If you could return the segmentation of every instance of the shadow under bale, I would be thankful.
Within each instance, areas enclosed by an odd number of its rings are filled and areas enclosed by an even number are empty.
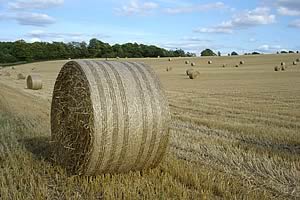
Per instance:
[[[33,138],[28,138],[20,140],[18,141],[22,144],[23,144],[26,149],[27,150],[33,154],[34,158],[38,159],[39,160],[43,160],[51,162],[53,162],[52,155],[52,150],[51,146],[50,137],[35,137]]]

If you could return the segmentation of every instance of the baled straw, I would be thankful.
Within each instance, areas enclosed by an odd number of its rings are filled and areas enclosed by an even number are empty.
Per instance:
[[[240,66],[237,64],[234,66],[237,68]]]
[[[276,66],[274,67],[274,71],[280,71],[280,67]]]
[[[190,73],[189,76],[190,79],[196,79],[200,74],[198,71],[194,71]]]
[[[241,66],[242,65],[246,63],[244,61],[240,61]]]
[[[208,60],[208,64],[212,64],[212,63],[211,59],[209,62]]]
[[[222,67],[225,68],[226,66],[226,64],[223,64]]]
[[[285,62],[281,62],[281,66],[286,66]]]
[[[167,59],[170,61],[172,61],[172,58]]]
[[[187,68],[186,73],[189,77],[189,74],[193,72],[195,70],[193,69],[188,69]]]
[[[168,67],[167,66],[166,71],[172,71],[172,67]]]
[[[36,74],[31,74],[33,75],[28,75],[26,80],[27,84],[27,88],[29,89],[36,90],[42,89],[42,79],[40,75]]]
[[[185,64],[189,64],[190,63],[187,59],[185,62]]]
[[[297,57],[296,62],[300,62],[300,59],[298,58]]]
[[[17,76],[17,80],[23,80],[27,78],[21,73],[20,72]]]
[[[191,64],[191,66],[195,66],[196,65],[193,61]]]
[[[140,170],[157,166],[162,159],[167,147],[169,136],[170,113],[167,100],[159,80],[151,68],[144,64],[132,62],[94,61],[81,60],[66,63],[61,70],[55,84],[51,109],[51,133],[54,149],[54,160],[67,168],[69,172],[74,174],[95,175],[105,173],[112,173],[127,172],[131,170]]]
[[[297,65],[297,62],[295,61],[294,60],[293,65]]]

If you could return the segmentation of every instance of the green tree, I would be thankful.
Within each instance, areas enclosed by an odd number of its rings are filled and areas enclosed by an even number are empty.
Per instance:
[[[201,56],[216,56],[216,54],[210,49],[206,49],[201,52]]]

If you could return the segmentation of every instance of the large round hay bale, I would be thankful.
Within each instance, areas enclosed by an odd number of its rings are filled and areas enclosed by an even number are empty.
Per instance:
[[[157,58],[160,58],[160,56],[157,56]]]
[[[274,67],[274,71],[280,71],[280,67],[276,66]]]
[[[297,65],[297,62],[295,61],[294,60],[293,65]]]
[[[246,63],[244,61],[240,61],[240,65],[242,65]]]
[[[27,84],[27,89],[37,90],[42,89],[42,79],[40,75],[36,74],[31,74],[33,75],[28,75],[26,80]]]
[[[198,71],[194,71],[190,73],[189,76],[190,79],[196,79],[200,74]]]
[[[186,59],[185,64],[189,64],[191,62],[187,60]]]
[[[234,66],[237,68],[240,66],[237,64]]]
[[[281,71],[285,71],[286,69],[286,67],[285,66],[281,66]]]
[[[194,69],[187,69],[186,71],[186,75],[188,75],[194,71]]]
[[[209,62],[208,60],[208,64],[212,64],[212,63],[211,59]]]
[[[172,58],[169,58],[168,61],[172,61]]]
[[[112,173],[127,172],[131,170],[141,170],[157,166],[165,153],[169,138],[169,126],[171,121],[167,99],[157,76],[151,68],[145,64],[130,62],[110,62],[81,60],[66,63],[61,70],[56,80],[53,95],[51,110],[51,135],[53,143],[54,160],[74,174],[94,175],[106,173]]]
[[[172,71],[172,67],[167,67],[166,69],[167,73],[168,71]]]
[[[195,66],[196,65],[193,61],[191,64],[191,66]]]
[[[299,57],[297,60],[296,58],[296,62],[300,62],[300,61]]]
[[[25,75],[22,74],[22,73],[18,73],[20,74],[17,74],[17,80],[22,80],[26,79]]]
[[[285,62],[281,62],[281,66],[286,66]]]
[[[222,67],[225,68],[226,66],[226,64],[223,64]]]

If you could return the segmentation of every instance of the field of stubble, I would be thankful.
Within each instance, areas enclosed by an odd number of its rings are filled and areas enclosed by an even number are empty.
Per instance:
[[[14,71],[10,68],[0,70],[11,72],[11,77],[0,76],[0,199],[195,199],[300,199],[300,64],[296,66],[291,65],[296,58],[300,58],[299,54],[289,54],[287,55],[275,55],[210,58],[196,58],[188,59],[198,64],[194,67],[199,70],[201,74],[198,79],[190,80],[185,74],[185,70],[192,67],[184,64],[185,58],[177,58],[169,62],[167,58],[155,59],[129,59],[129,61],[140,61],[151,65],[159,76],[165,88],[168,98],[172,116],[171,137],[169,151],[158,168],[141,172],[132,172],[128,174],[105,175],[94,177],[69,176],[64,169],[51,163],[50,121],[49,115],[53,85],[59,70],[66,61],[56,61],[16,66]],[[38,92],[25,89],[24,81],[16,80],[17,73],[22,72],[27,74],[33,71],[43,76],[44,88]],[[274,67],[282,61],[287,62],[288,69],[284,72],[274,72]],[[242,59],[246,63],[238,68],[232,67]],[[169,73],[165,70],[168,65],[174,69]],[[207,60],[213,60],[212,66],[207,64]],[[225,68],[221,67],[224,63],[228,64]]]

